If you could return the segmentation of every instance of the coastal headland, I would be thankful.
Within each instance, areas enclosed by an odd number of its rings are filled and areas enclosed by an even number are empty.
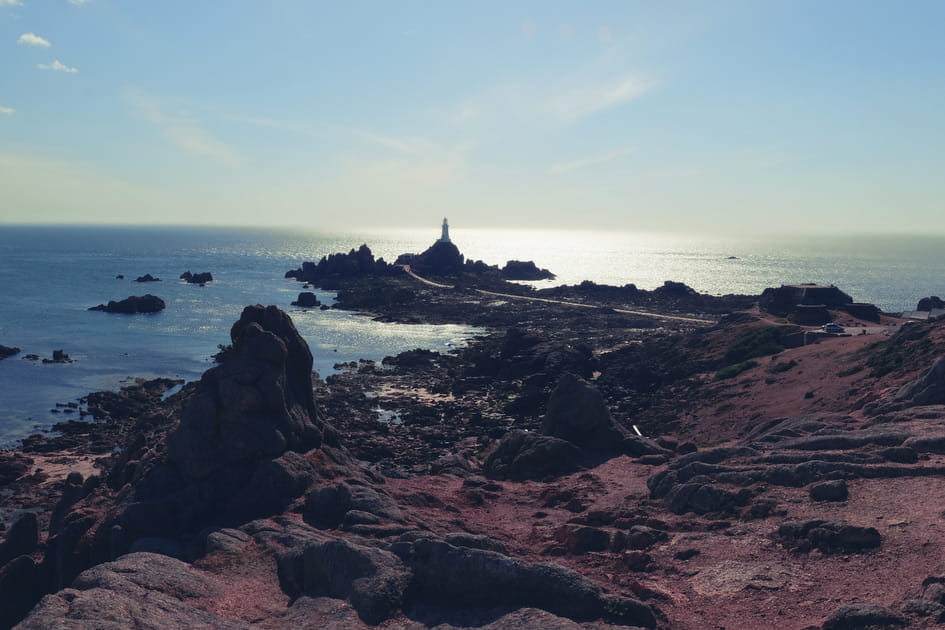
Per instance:
[[[450,354],[415,349],[383,360],[346,363],[325,380],[312,373],[312,355],[287,312],[276,306],[246,306],[216,364],[198,382],[137,381],[116,392],[91,393],[81,404],[92,421],[73,419],[0,455],[0,503],[6,516],[0,552],[0,625],[6,627],[408,628],[680,628],[934,628],[945,622],[945,322],[909,321],[857,302],[835,287],[773,287],[762,296],[708,296],[673,281],[653,290],[585,283],[540,290],[504,278],[501,269],[466,261],[452,243],[440,242],[427,252],[391,264],[375,259],[367,246],[302,266],[286,274],[313,287],[338,291],[335,305],[385,321],[472,324],[486,332]]]

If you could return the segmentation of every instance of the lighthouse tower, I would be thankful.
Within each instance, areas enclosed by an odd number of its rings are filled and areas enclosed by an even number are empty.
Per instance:
[[[448,231],[449,229],[448,223],[446,218],[444,218],[442,226],[442,233],[439,242],[444,243],[449,243],[451,242]]]

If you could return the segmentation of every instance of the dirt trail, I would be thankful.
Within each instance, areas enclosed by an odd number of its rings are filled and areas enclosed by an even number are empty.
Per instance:
[[[494,297],[546,303],[593,309],[610,309],[617,313],[657,318],[666,320],[679,321],[702,324],[714,324],[716,320],[710,320],[699,318],[658,314],[649,312],[624,309],[619,309],[603,306],[542,298],[495,292],[482,289],[474,289],[478,294]],[[451,290],[454,286],[434,282],[418,275],[407,265],[403,265],[403,269],[413,278],[429,286]]]

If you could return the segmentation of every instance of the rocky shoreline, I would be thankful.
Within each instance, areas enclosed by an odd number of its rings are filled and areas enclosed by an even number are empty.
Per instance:
[[[473,324],[489,331],[452,354],[413,350],[378,362],[353,362],[323,381],[311,373],[312,356],[287,315],[276,307],[247,307],[232,329],[232,346],[218,366],[169,396],[176,381],[143,381],[83,399],[83,411],[94,419],[62,423],[57,437],[37,436],[0,458],[4,540],[0,545],[0,627],[43,628],[67,622],[69,627],[456,628],[796,628],[935,627],[945,621],[945,534],[940,507],[945,499],[945,323],[909,323],[840,302],[825,307],[831,319],[863,334],[814,336],[774,299],[776,314],[758,307],[759,296],[706,296],[671,281],[653,291],[588,283],[539,291],[490,276],[431,274],[427,285],[359,250],[351,253],[381,273],[298,279],[339,288],[337,307],[365,311],[384,321]]]

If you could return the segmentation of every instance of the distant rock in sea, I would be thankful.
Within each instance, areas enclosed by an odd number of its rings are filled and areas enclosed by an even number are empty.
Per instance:
[[[298,296],[297,300],[292,302],[292,305],[307,308],[319,307],[321,304],[314,293],[310,292],[301,292]]]
[[[53,356],[50,360],[46,358],[42,359],[42,363],[47,364],[59,364],[72,363],[74,360],[69,357],[62,349],[58,349],[53,351]]]
[[[141,283],[145,282],[158,282],[162,279],[151,276],[151,274],[145,274],[144,276],[140,276],[134,280],[137,282]]]
[[[154,313],[165,309],[167,304],[160,298],[151,294],[147,294],[143,296],[132,296],[120,301],[109,301],[108,304],[100,304],[94,307],[89,308],[90,311],[103,311],[113,313],[133,314],[142,313]]]
[[[188,270],[179,276],[179,278],[191,284],[204,284],[208,282],[212,282],[213,278],[211,272],[203,272],[195,274],[192,273]]]
[[[4,359],[19,353],[21,348],[15,347],[8,347],[0,344],[0,359]]]

